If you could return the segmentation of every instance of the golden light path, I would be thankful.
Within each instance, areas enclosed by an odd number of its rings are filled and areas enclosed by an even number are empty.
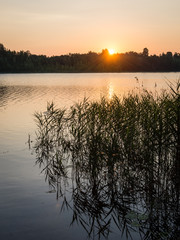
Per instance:
[[[114,94],[114,88],[111,82],[110,81],[108,88],[108,98],[111,100]]]

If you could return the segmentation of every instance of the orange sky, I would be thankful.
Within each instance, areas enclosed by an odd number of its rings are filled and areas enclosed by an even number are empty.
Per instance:
[[[37,54],[44,54],[49,56],[73,53],[85,53],[89,51],[101,52],[103,48],[110,48],[115,50],[115,52],[121,52],[132,51],[141,52],[145,46],[149,49],[150,54],[158,54],[169,51],[176,52],[180,52],[180,0],[86,0],[33,0],[29,1],[21,0],[0,0],[0,41],[6,48],[18,51],[22,50]]]

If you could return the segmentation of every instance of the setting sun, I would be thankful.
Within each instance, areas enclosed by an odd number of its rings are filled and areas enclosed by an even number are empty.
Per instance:
[[[113,55],[115,53],[114,49],[110,49],[108,50],[110,55]]]

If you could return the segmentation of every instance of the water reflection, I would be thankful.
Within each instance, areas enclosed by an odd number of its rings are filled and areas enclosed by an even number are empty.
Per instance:
[[[69,105],[69,102],[73,102],[87,95],[87,97],[89,96],[97,98],[102,94],[102,95],[106,95],[106,89],[105,87],[101,89],[97,89],[93,87],[87,89],[79,86],[80,87],[70,86],[0,86],[0,108],[2,108],[12,104],[14,105],[21,104],[29,103],[37,105],[39,103],[43,104],[43,108],[45,106],[47,101],[54,101],[58,103],[58,105],[63,106]]]
[[[164,95],[163,104],[158,108],[160,101],[156,104],[147,93],[142,100],[143,108],[136,104],[140,99],[135,96],[128,97],[121,105],[116,97],[109,103],[103,98],[100,104],[94,103],[90,104],[86,101],[73,106],[66,117],[65,110],[55,109],[53,104],[48,106],[47,112],[36,115],[38,126],[38,134],[35,149],[37,156],[37,163],[44,171],[46,179],[63,203],[61,209],[72,211],[72,220],[70,225],[77,223],[81,225],[86,232],[88,237],[95,239],[110,238],[113,231],[118,229],[121,237],[127,239],[177,239],[180,234],[180,188],[179,157],[177,141],[178,137],[177,129],[179,126],[175,114],[173,117],[174,123],[166,121],[172,114],[178,111],[180,102],[178,96],[174,95],[177,105],[171,105],[168,95]],[[175,131],[170,131],[172,125]],[[67,191],[71,197],[67,198]]]
[[[108,95],[109,99],[113,99],[112,98],[114,94],[114,88],[112,84],[112,82],[110,82],[109,85],[109,90],[108,88],[109,92],[109,97]]]
[[[14,104],[15,104],[19,102],[26,102],[30,100],[32,100],[32,95],[34,99],[35,97],[36,94],[36,98],[40,97],[40,93],[41,93],[41,97],[43,95],[43,91],[39,92],[37,94],[37,89],[31,86],[0,86],[0,107],[7,106],[9,101],[10,102]]]
[[[62,198],[63,202],[61,210],[69,210],[73,212],[72,222],[69,224],[80,223],[90,237],[99,239],[103,236],[108,237],[113,229],[118,228],[121,236],[126,236],[126,239],[134,239],[134,231],[139,234],[139,239],[178,239],[180,227],[179,204],[179,190],[171,183],[161,183],[155,177],[151,183],[149,178],[138,169],[131,169],[132,167],[124,163],[113,166],[104,166],[100,169],[94,166],[85,166],[79,162],[73,165],[68,177],[64,172],[69,166],[64,169],[56,166],[55,159],[55,154],[50,158],[49,153],[42,159],[48,161],[45,170],[46,178],[51,186],[57,191],[57,198]],[[65,183],[70,179],[73,181],[71,187],[67,189]],[[97,158],[96,153],[88,160],[96,162]],[[71,195],[71,199],[67,200],[66,195],[67,190]],[[145,171],[148,176],[152,175],[151,171]],[[44,149],[40,154],[39,149],[37,154],[44,155]],[[38,162],[43,160],[39,158]],[[114,160],[111,157],[109,161]],[[166,173],[166,178],[168,177]]]
[[[46,194],[47,190],[47,185],[43,183],[43,179],[38,168],[34,166],[34,156],[29,155],[27,140],[30,133],[30,140],[34,139],[34,133],[36,129],[33,114],[36,110],[44,112],[48,102],[54,101],[57,106],[62,108],[71,106],[74,102],[81,101],[84,96],[97,100],[102,96],[108,97],[108,87],[111,82],[116,95],[122,95],[127,91],[131,90],[138,86],[134,76],[138,77],[140,84],[143,80],[144,87],[154,90],[154,82],[157,82],[157,90],[167,86],[164,80],[164,76],[172,82],[179,78],[180,73],[131,73],[115,74],[108,73],[100,74],[0,74],[0,182],[0,199],[1,207],[0,214],[1,218],[0,223],[1,224],[0,239],[51,239],[49,238],[58,239],[60,235],[62,239],[85,239],[86,231],[82,238],[81,231],[81,224],[76,225],[76,219],[73,226],[69,229],[67,225],[70,220],[73,210],[65,211],[59,216],[58,212],[59,208],[54,211],[54,203],[55,199],[54,194]],[[73,209],[73,188],[76,189],[76,178],[77,173],[72,171],[72,165],[75,171],[77,168],[76,164],[71,164],[71,154],[67,152],[63,159],[69,155],[68,164],[69,168],[65,166],[66,161],[61,165],[67,177],[63,177],[63,172],[57,168],[59,175],[54,174],[53,182],[48,175],[52,177],[51,171],[55,171],[55,168],[50,169],[47,175],[51,185],[54,184],[54,188],[49,190],[58,190],[58,199],[57,203],[61,206],[61,202],[65,199],[63,209],[66,210],[66,201]],[[83,187],[91,186],[92,182],[89,175],[87,175],[81,163],[82,172],[78,174],[85,179],[81,179],[80,186],[77,191],[80,195]],[[131,221],[128,226],[130,230],[132,225],[137,225],[134,214],[130,212],[125,215]],[[111,162],[110,154],[106,157],[108,150],[112,148],[108,146],[105,151],[101,151],[101,161],[107,159]],[[112,218],[109,229],[113,232],[121,233]],[[101,174],[106,177],[108,166],[104,162],[105,170],[105,176],[103,171],[96,171],[100,179]],[[118,234],[109,233],[109,239],[119,239]],[[142,213],[146,213],[146,205],[143,209],[143,204],[133,207],[138,207]],[[177,204],[174,199],[175,204],[168,205],[168,200],[166,205],[173,209],[171,213],[175,212],[175,208]],[[99,195],[101,186],[108,184],[102,178],[98,189]],[[110,144],[104,135],[103,140],[104,148]],[[114,189],[121,184],[120,180],[115,181],[114,175]],[[54,154],[52,145],[52,151],[49,151],[48,159],[50,160]],[[89,135],[89,143],[91,143],[96,136]],[[139,238],[133,231],[133,240],[139,240]],[[108,127],[103,131],[109,134],[111,127]],[[178,223],[178,217],[172,220],[172,224]],[[46,169],[45,157],[41,166]],[[85,215],[80,214],[88,221],[87,210]],[[138,216],[140,218],[146,218],[146,214]],[[122,189],[125,183],[125,179],[122,179]],[[107,208],[103,207],[106,210],[110,205],[107,199]],[[90,122],[92,126],[97,126],[91,120]],[[119,159],[124,159],[121,154],[119,153]],[[88,151],[80,150],[84,155]],[[118,169],[115,166],[114,171],[118,173]],[[76,147],[79,143],[75,140]],[[47,150],[42,150],[44,155]],[[93,234],[97,233],[96,227]],[[171,193],[175,197],[175,191]],[[171,180],[170,189],[173,184]],[[54,151],[59,150],[58,146]],[[88,166],[86,162],[84,168]],[[85,185],[86,180],[89,185]],[[82,141],[85,147],[87,145]],[[111,187],[109,183],[109,192]],[[98,160],[100,157],[97,153]],[[87,155],[84,160],[88,159]],[[98,145],[98,149],[102,145]]]
[[[122,95],[126,92],[140,86],[136,81],[135,77],[137,76],[139,83],[144,82],[144,87],[149,89],[154,90],[154,84],[157,83],[157,90],[159,91],[162,87],[166,89],[165,76],[169,81],[178,79],[179,73],[120,73],[98,73],[96,74],[0,74],[0,106],[7,106],[9,102],[15,104],[20,102],[23,103],[32,102],[36,104],[40,101],[45,101],[45,103],[52,100],[57,102],[64,101],[62,107],[67,103],[68,107],[73,101],[78,101],[84,97],[91,97],[91,99],[99,99],[100,95],[102,96],[106,96],[111,98],[114,93],[118,95]]]

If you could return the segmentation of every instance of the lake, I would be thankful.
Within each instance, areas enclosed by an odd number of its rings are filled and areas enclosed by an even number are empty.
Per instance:
[[[31,239],[61,239],[76,240],[88,238],[88,230],[86,224],[91,227],[92,219],[88,219],[88,215],[81,219],[75,221],[74,211],[76,199],[72,197],[72,182],[70,177],[62,182],[63,194],[57,197],[57,193],[45,180],[45,175],[36,163],[37,157],[33,147],[35,142],[37,128],[34,116],[35,112],[46,111],[47,102],[51,103],[53,101],[57,107],[66,108],[77,102],[82,101],[85,96],[91,100],[100,99],[103,95],[107,98],[111,99],[114,94],[121,97],[125,95],[130,91],[141,91],[140,89],[144,88],[150,91],[157,92],[167,88],[169,82],[175,83],[180,77],[180,72],[175,73],[101,73],[79,74],[0,74],[0,239],[12,240]],[[118,229],[115,218],[111,225],[111,231],[108,236],[110,240],[123,239],[128,239],[131,235],[133,240],[143,239],[143,233],[137,231],[138,224],[134,221],[127,231],[121,236],[123,230],[123,226]],[[89,230],[91,239],[105,239],[106,234],[102,234],[98,235],[96,231],[99,223],[96,218],[97,223],[96,228]],[[128,220],[136,217],[130,212],[126,214]],[[147,218],[143,214],[140,219]],[[104,223],[104,228],[108,225]],[[103,222],[105,219],[99,219]]]

